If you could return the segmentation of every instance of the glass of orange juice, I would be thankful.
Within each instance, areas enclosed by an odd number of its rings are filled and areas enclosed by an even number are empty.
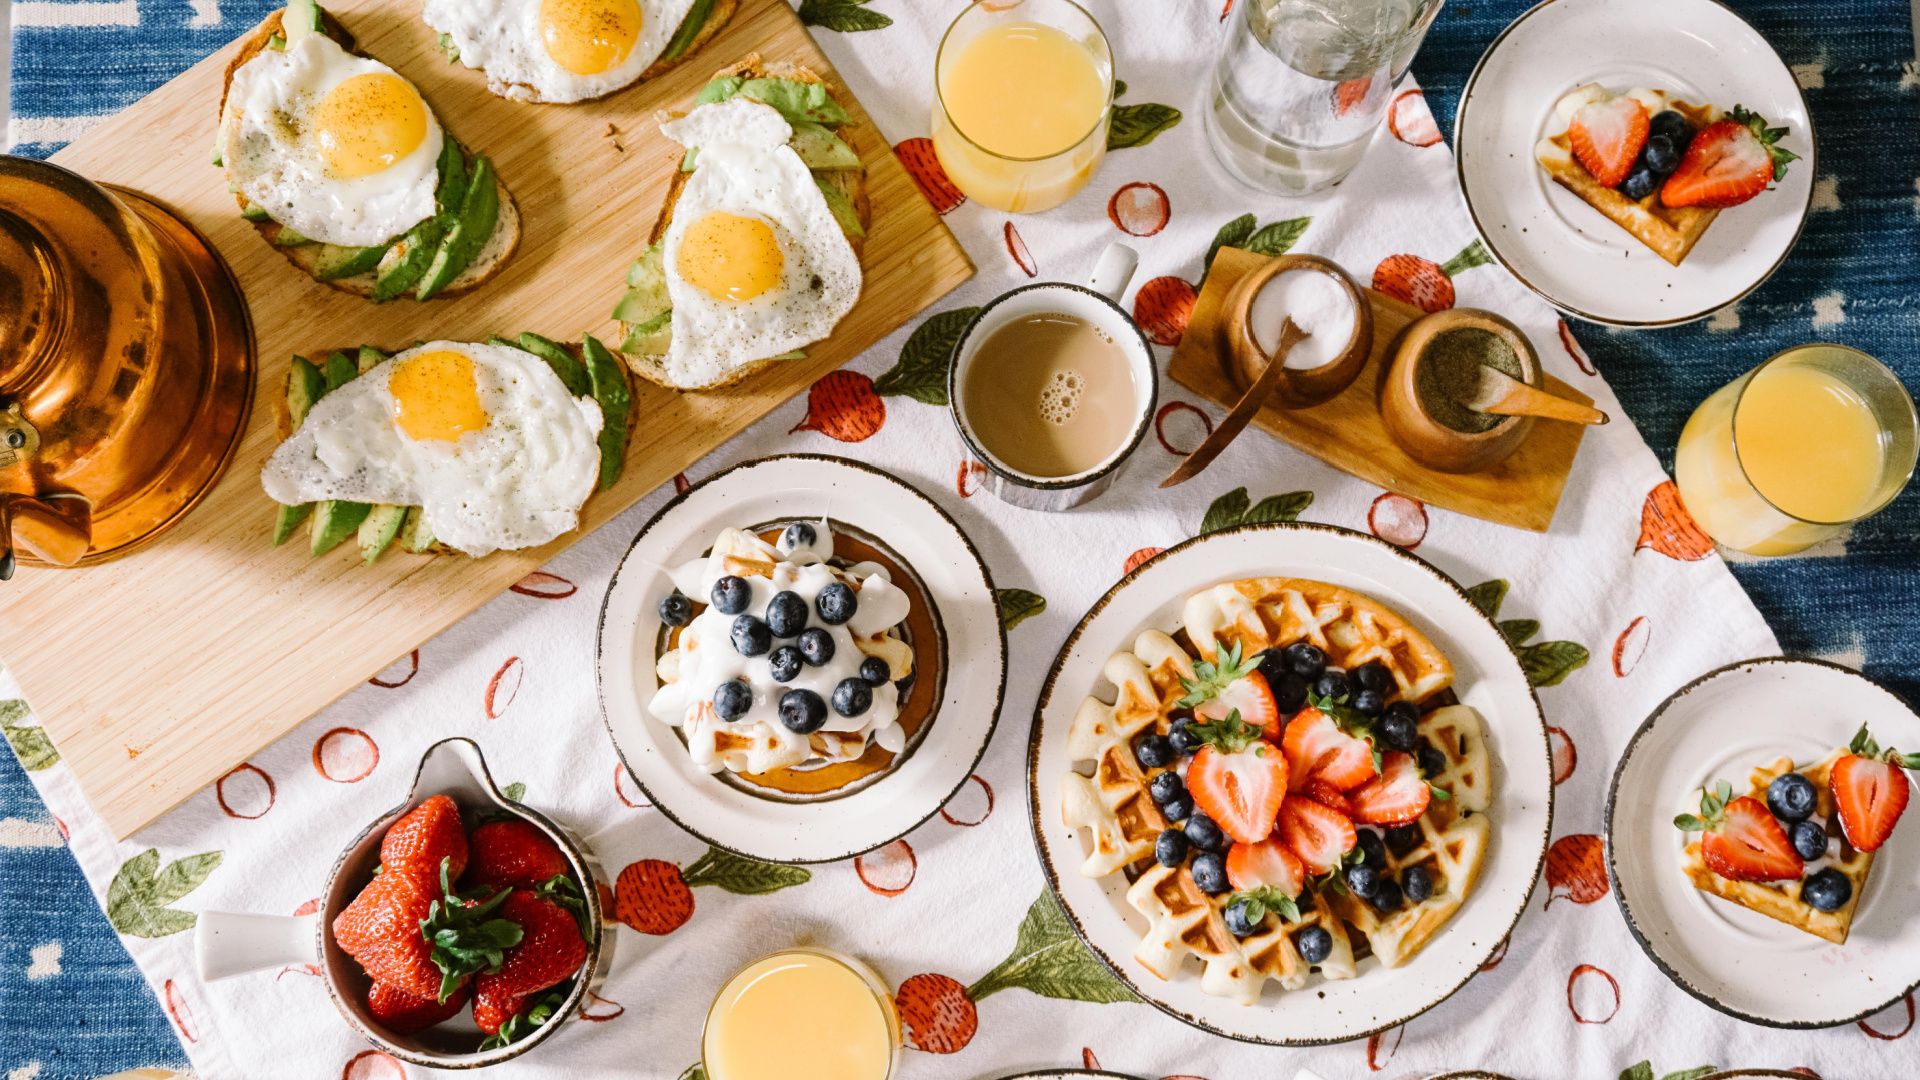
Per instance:
[[[710,1008],[702,1038],[702,1064],[708,1080],[888,1080],[899,1060],[901,1041],[900,1020],[886,985],[870,967],[853,958],[824,949],[801,947],[777,952],[754,961],[729,978]]]
[[[1915,469],[1919,423],[1912,398],[1893,373],[1866,353],[1839,345],[1811,344],[1785,350],[1707,398],[1692,415],[1679,438],[1674,475],[1683,502],[1697,524],[1721,545],[1754,555],[1787,555],[1839,534],[1845,527],[1878,511],[1900,493]]]
[[[936,63],[936,101],[931,131],[935,151],[948,177],[967,196],[989,207],[1011,212],[1036,212],[1062,204],[1090,181],[1105,155],[1114,87],[1112,52],[1097,20],[1072,0],[975,0],[955,19],[941,42]]]

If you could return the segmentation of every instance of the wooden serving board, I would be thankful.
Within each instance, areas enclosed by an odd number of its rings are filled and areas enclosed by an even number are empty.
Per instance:
[[[1343,471],[1421,501],[1489,521],[1540,532],[1548,530],[1585,430],[1581,425],[1541,420],[1515,454],[1485,472],[1454,475],[1430,469],[1408,456],[1388,434],[1377,405],[1379,381],[1388,364],[1394,341],[1408,324],[1426,314],[1418,308],[1363,286],[1373,314],[1372,352],[1366,368],[1340,396],[1309,409],[1285,410],[1268,404],[1257,413],[1252,424]],[[1224,299],[1241,277],[1264,264],[1268,257],[1236,248],[1222,248],[1215,258],[1182,339],[1167,369],[1173,381],[1229,409],[1243,391],[1228,375],[1217,343]],[[1556,395],[1589,404],[1592,399],[1548,374],[1544,386]]]
[[[545,562],[580,534],[537,549],[482,558],[411,556],[395,548],[369,568],[343,549],[312,560],[301,543],[270,546],[273,505],[260,490],[259,471],[275,440],[273,396],[284,393],[290,355],[363,342],[396,348],[423,339],[478,340],[528,330],[571,341],[586,331],[616,344],[611,310],[624,292],[624,269],[644,246],[681,152],[657,130],[656,111],[683,107],[714,72],[752,52],[805,64],[822,75],[859,125],[849,137],[868,169],[872,213],[862,298],[829,340],[727,392],[679,395],[637,380],[638,419],[621,482],[585,504],[581,533],[599,526],[829,371],[856,356],[972,275],[973,266],[784,0],[744,0],[730,24],[690,60],[659,78],[595,102],[563,106],[512,103],[487,93],[482,74],[445,61],[414,0],[327,0],[360,47],[413,80],[462,144],[491,157],[524,216],[520,250],[502,274],[473,293],[453,299],[376,305],[311,282],[270,249],[238,215],[221,171],[209,164],[228,46],[62,150],[53,160],[91,178],[136,188],[171,206],[213,240],[247,294],[257,345],[259,376],[252,421],[228,473],[183,524],[124,559],[81,570],[24,569],[0,590],[0,654],[97,811],[119,837],[126,837]]]

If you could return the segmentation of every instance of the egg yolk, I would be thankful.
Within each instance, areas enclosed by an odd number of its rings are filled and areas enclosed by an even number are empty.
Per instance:
[[[715,299],[741,303],[759,296],[780,283],[784,257],[771,226],[760,219],[718,211],[706,214],[689,226],[681,242],[675,266],[682,279]]]
[[[628,57],[641,31],[643,16],[637,0],[540,0],[539,19],[544,47],[550,58],[567,70],[578,75],[592,75],[604,72],[620,64]]]
[[[329,91],[314,108],[310,119],[312,132],[330,172],[344,178],[358,178],[378,173],[410,154],[424,142],[428,129],[428,108],[412,84],[392,73],[374,72],[349,77]]]
[[[395,420],[401,431],[414,440],[455,441],[465,432],[485,427],[488,418],[479,398],[472,359],[462,353],[443,350],[418,354],[397,363],[389,378],[389,388]]]

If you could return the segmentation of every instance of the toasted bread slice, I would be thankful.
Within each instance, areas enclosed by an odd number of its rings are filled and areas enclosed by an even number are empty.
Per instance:
[[[661,56],[626,84],[610,89],[599,97],[604,97],[663,74],[688,61],[729,22],[738,9],[738,0],[710,0],[703,21],[692,38],[678,54],[672,57]],[[581,98],[556,101],[542,96],[537,88],[529,84],[507,80],[497,80],[489,73],[487,80],[489,92],[510,100],[542,104],[568,104],[595,98]],[[697,2],[676,30],[674,37],[684,28],[686,20],[700,16],[700,6]],[[451,58],[449,62],[462,62]]]
[[[1564,131],[1542,138],[1535,147],[1536,159],[1554,180],[1634,236],[1670,264],[1679,266],[1718,214],[1717,210],[1695,207],[1670,208],[1661,203],[1659,189],[1636,201],[1616,190],[1602,185],[1573,156],[1568,136]],[[1685,116],[1696,131],[1721,117],[1721,111],[1713,106],[1698,106],[1667,96],[1663,104]]]
[[[497,275],[515,252],[522,231],[517,207],[504,184],[496,180],[499,207],[494,229],[467,267],[434,297],[451,296],[470,291]],[[268,47],[273,36],[282,35],[283,9],[272,12],[244,39],[238,52],[225,70],[218,116],[224,117],[227,97],[235,71]],[[284,227],[270,218],[251,223],[265,241],[307,275],[319,280],[317,261],[323,249],[321,244],[283,245],[277,242]],[[364,297],[373,296],[377,279],[375,272],[368,272],[321,282],[337,290]],[[350,52],[357,52],[353,39],[330,13],[322,13],[325,34]],[[235,199],[243,214],[248,208],[248,199],[236,193]],[[468,154],[469,167],[474,159]]]
[[[772,359],[759,360],[738,367],[711,383],[692,387],[677,385],[666,373],[660,356],[623,353],[630,368],[638,375],[662,386],[677,390],[714,390],[734,385],[780,361]],[[766,62],[756,53],[716,72],[714,77],[775,78],[825,85],[825,79],[803,65],[782,61]],[[840,190],[851,202],[863,234],[871,225],[871,209],[867,188],[867,172],[864,163],[858,168],[816,173],[816,177]],[[679,196],[693,173],[675,170],[660,214],[648,238],[649,245],[662,242],[670,225]],[[857,258],[864,254],[865,235],[845,234]],[[621,325],[622,341],[634,328],[624,321]]]

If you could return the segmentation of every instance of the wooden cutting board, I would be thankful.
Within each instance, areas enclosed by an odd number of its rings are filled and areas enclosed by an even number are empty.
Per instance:
[[[1497,465],[1478,473],[1452,474],[1433,470],[1409,457],[1389,436],[1377,406],[1379,382],[1401,330],[1426,312],[1362,285],[1373,315],[1372,354],[1358,378],[1336,398],[1309,409],[1288,410],[1266,405],[1254,416],[1253,425],[1347,473],[1423,502],[1502,524],[1544,533],[1549,527],[1586,428],[1578,425],[1540,420],[1517,452]],[[1268,257],[1236,248],[1222,248],[1215,257],[1180,344],[1168,363],[1173,381],[1228,409],[1240,398],[1243,389],[1229,378],[1216,346],[1225,298],[1239,278],[1264,264]],[[1589,404],[1592,399],[1548,374],[1544,387],[1558,396]]]
[[[472,294],[445,301],[374,304],[312,283],[275,253],[238,217],[221,171],[209,165],[222,75],[235,46],[223,49],[65,148],[52,160],[94,179],[127,185],[170,205],[211,238],[243,285],[255,332],[260,374],[253,418],[230,470],[187,521],[127,558],[81,570],[24,569],[0,590],[0,654],[98,813],[120,838],[129,835],[551,558],[579,533],[539,549],[482,558],[411,556],[395,549],[367,568],[343,549],[311,560],[301,543],[270,547],[272,509],[257,476],[275,440],[273,396],[284,392],[290,355],[361,343],[398,347],[428,338],[472,340],[529,330],[572,341],[584,331],[617,343],[611,310],[624,291],[624,270],[645,244],[681,150],[658,133],[655,111],[683,107],[714,72],[751,52],[801,62],[822,75],[859,124],[849,139],[868,168],[872,214],[862,298],[828,341],[808,348],[808,356],[718,393],[678,395],[641,382],[638,421],[621,482],[587,502],[581,533],[599,526],[829,371],[853,358],[971,276],[973,266],[784,0],[744,0],[731,23],[688,62],[657,79],[585,105],[539,106],[505,101],[487,93],[481,74],[445,61],[414,0],[331,0],[325,5],[368,52],[415,81],[456,138],[492,158],[525,218],[520,251],[500,276]]]

